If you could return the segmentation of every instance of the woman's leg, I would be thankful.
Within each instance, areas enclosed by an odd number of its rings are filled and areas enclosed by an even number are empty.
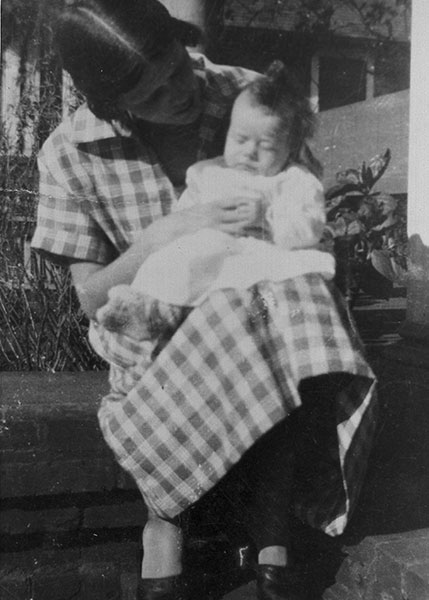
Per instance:
[[[256,568],[256,590],[258,600],[301,600],[305,597],[300,591],[301,579],[295,567],[291,547],[289,523],[291,513],[292,495],[294,475],[294,443],[290,423],[292,419],[288,418],[268,432],[258,443],[253,446],[246,458],[247,481],[249,486],[249,499],[247,508],[249,533],[255,543],[258,554],[258,564]]]
[[[290,594],[291,576],[286,567],[291,563],[290,553],[289,520],[292,495],[293,462],[292,443],[288,426],[285,421],[274,428],[255,443],[252,447],[212,490],[191,507],[189,514],[191,521],[198,522],[214,516],[216,522],[228,535],[231,541],[245,529],[257,551],[259,564],[256,570],[258,595],[258,600],[298,600],[299,596]]]
[[[181,528],[173,522],[164,520],[157,516],[151,511],[149,511],[148,520],[143,531],[143,549],[142,578],[157,578],[168,577],[178,575],[182,572],[182,549],[183,545],[182,532]]]
[[[289,524],[293,471],[293,444],[287,424],[284,420],[267,433],[251,447],[239,461],[214,488],[189,509],[188,515],[191,523],[205,523],[208,517],[213,519],[223,531],[227,532],[230,537],[239,534],[244,529],[252,541],[259,556],[259,561],[264,564],[285,565],[287,558],[287,548],[289,544]]]
[[[286,566],[290,561],[290,541],[289,522],[292,497],[293,473],[293,453],[290,435],[286,421],[283,421],[267,433],[261,440],[256,443],[245,457],[245,464],[246,478],[249,492],[247,501],[246,512],[248,516],[248,530],[255,544],[258,554],[258,563],[279,566]]]

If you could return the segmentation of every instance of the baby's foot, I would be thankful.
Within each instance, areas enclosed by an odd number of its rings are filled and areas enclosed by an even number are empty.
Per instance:
[[[96,317],[98,322],[109,331],[126,335],[138,341],[150,339],[146,319],[146,297],[128,285],[118,285],[110,289],[108,293],[108,303],[96,311]]]

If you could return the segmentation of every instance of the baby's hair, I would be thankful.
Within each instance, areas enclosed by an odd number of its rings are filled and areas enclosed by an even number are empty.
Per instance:
[[[269,65],[265,73],[250,83],[243,91],[248,93],[252,102],[265,108],[269,112],[280,118],[289,132],[289,141],[291,145],[290,162],[304,164],[316,175],[320,178],[322,169],[319,162],[312,154],[307,143],[314,135],[316,124],[316,116],[310,105],[309,101],[295,75],[280,60],[276,60]]]
[[[198,37],[198,30],[195,26],[172,18],[166,8],[157,0],[66,0],[64,8],[58,12],[54,32],[55,42],[60,54],[63,66],[70,74],[77,89],[85,95],[89,106],[96,116],[105,120],[120,119],[123,115],[118,106],[119,95],[127,92],[137,84],[144,71],[145,65],[165,52],[176,39],[186,45],[195,45]]]

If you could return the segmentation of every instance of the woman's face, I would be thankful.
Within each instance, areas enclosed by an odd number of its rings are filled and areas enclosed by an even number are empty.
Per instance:
[[[162,56],[145,65],[144,72],[139,82],[132,90],[121,96],[120,101],[120,108],[128,111],[136,117],[149,122],[163,124],[186,124],[191,123],[197,119],[201,112],[201,92],[198,80],[193,71],[190,58],[185,48],[176,41],[169,50]]]

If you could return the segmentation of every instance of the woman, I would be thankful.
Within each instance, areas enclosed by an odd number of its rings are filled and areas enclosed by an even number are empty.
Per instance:
[[[133,475],[147,503],[150,517],[142,535],[144,552],[139,599],[182,599],[189,592],[182,571],[182,537],[178,517],[193,504],[210,501],[211,489],[217,490],[239,475],[250,485],[245,507],[250,530],[258,551],[258,593],[260,598],[295,599],[304,597],[295,584],[288,538],[288,514],[292,499],[292,437],[288,435],[286,416],[302,404],[311,406],[309,378],[319,377],[327,399],[321,401],[321,411],[311,410],[311,418],[318,424],[320,414],[329,414],[338,434],[337,457],[323,482],[322,491],[300,484],[296,503],[299,515],[332,535],[342,532],[358,491],[369,446],[358,442],[370,440],[373,377],[348,329],[333,290],[316,274],[271,287],[261,284],[242,294],[231,290],[217,292],[190,314],[173,338],[162,341],[151,366],[140,360],[141,348],[127,337],[114,337],[93,322],[91,338],[95,347],[111,361],[111,393],[104,399],[99,414],[102,430],[121,465]],[[230,109],[239,90],[258,75],[245,70],[212,65],[202,56],[190,57],[185,48],[189,27],[173,19],[157,0],[72,0],[59,16],[55,33],[63,64],[88,102],[53,132],[41,151],[39,161],[41,196],[33,246],[58,261],[69,264],[81,305],[91,320],[106,301],[109,288],[132,280],[145,257],[180,236],[208,226],[235,235],[254,224],[259,212],[257,202],[243,199],[215,202],[168,214],[184,183],[186,169],[196,161],[221,153]],[[353,439],[353,458],[347,453]]]

